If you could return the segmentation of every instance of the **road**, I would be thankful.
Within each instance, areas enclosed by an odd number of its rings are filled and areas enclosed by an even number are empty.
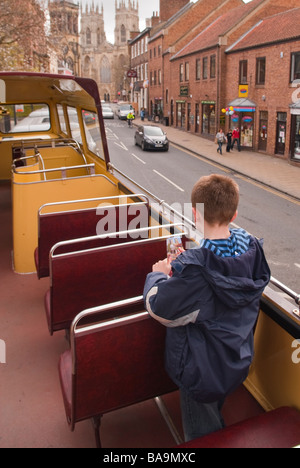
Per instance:
[[[227,174],[237,181],[240,187],[240,200],[239,213],[235,224],[245,229],[253,235],[264,239],[264,248],[273,276],[296,292],[300,293],[300,251],[299,247],[300,233],[300,203],[282,194],[249,179],[228,171],[214,163],[206,161],[171,144],[169,152],[151,151],[143,152],[140,147],[134,145],[134,138],[135,128],[129,129],[126,122],[116,119],[111,121],[105,120],[110,157],[113,164],[159,198],[171,205],[175,203],[189,203],[191,190],[195,182],[203,175],[214,173]]]

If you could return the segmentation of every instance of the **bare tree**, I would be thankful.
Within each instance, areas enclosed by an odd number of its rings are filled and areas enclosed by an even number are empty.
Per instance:
[[[0,70],[46,70],[49,58],[47,52],[47,38],[45,28],[46,17],[38,0],[0,0]]]

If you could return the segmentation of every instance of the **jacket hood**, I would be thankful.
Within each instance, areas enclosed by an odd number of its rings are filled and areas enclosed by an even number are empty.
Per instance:
[[[246,305],[261,296],[270,279],[270,270],[266,261],[262,247],[262,240],[251,237],[248,251],[237,257],[220,257],[208,249],[204,248],[189,250],[180,255],[172,264],[173,271],[181,272],[187,267],[192,265],[207,281],[220,301],[231,308],[238,308]]]

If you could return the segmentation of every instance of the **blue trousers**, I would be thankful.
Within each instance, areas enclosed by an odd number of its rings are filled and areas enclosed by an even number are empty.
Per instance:
[[[224,401],[211,403],[200,403],[192,399],[187,392],[180,388],[180,396],[182,420],[185,439],[186,442],[203,436],[221,429],[225,427],[224,421],[221,412]]]

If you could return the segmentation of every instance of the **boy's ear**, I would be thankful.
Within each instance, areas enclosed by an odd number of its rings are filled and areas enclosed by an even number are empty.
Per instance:
[[[230,222],[232,222],[236,219],[238,214],[238,210],[237,210],[232,218]]]

